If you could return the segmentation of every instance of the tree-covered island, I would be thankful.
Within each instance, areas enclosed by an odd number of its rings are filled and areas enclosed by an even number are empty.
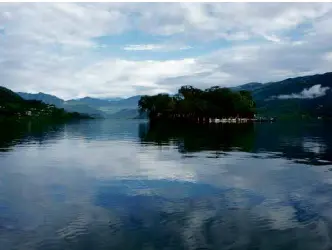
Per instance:
[[[182,86],[176,95],[172,96],[168,94],[159,94],[150,96],[145,95],[140,98],[138,105],[140,112],[147,112],[150,121],[159,120],[159,119],[198,122],[207,123],[217,119],[221,121],[249,121],[254,120],[256,109],[256,105],[253,99],[250,91],[240,90],[242,91],[233,91],[228,88],[223,88],[216,86],[203,90],[190,86]]]

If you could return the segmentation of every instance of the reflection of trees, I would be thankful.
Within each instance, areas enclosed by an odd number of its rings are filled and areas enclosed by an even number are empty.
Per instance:
[[[157,145],[174,143],[179,147],[179,151],[184,153],[187,152],[192,152],[206,150],[212,150],[229,151],[238,148],[243,151],[251,151],[253,147],[254,133],[254,129],[253,124],[210,124],[204,125],[192,124],[188,125],[184,124],[164,123],[158,123],[147,125],[141,124],[139,128],[139,135],[142,143],[152,143]]]
[[[0,122],[0,153],[1,151],[5,152],[8,151],[13,147],[18,144],[29,142],[29,143],[34,142],[41,144],[46,140],[54,138],[58,136],[60,132],[64,130],[64,125],[60,123],[37,122],[27,121],[22,122],[10,121],[5,122]]]
[[[204,125],[192,124],[188,125],[184,124],[157,123],[155,124],[141,124],[139,128],[139,135],[142,144],[151,143],[156,145],[171,144],[178,146],[180,152],[191,152],[208,150],[225,151],[229,151],[237,149],[242,151],[259,153],[264,152],[270,153],[277,157],[284,158],[307,164],[318,165],[324,165],[331,164],[332,160],[332,133],[328,125],[324,124],[314,123],[310,124],[302,123],[242,124],[216,124]]]

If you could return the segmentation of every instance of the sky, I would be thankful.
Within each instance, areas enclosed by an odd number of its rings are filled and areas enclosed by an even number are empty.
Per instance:
[[[0,84],[13,90],[32,93],[43,92],[67,99],[89,96],[101,98],[112,97],[126,97],[143,94],[154,94],[162,92],[175,93],[180,86],[187,85],[203,88],[217,85],[227,87],[253,82],[265,82],[281,80],[286,78],[332,71],[332,3],[0,3]]]

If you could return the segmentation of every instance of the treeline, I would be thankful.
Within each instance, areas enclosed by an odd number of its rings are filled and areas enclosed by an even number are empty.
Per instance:
[[[233,91],[227,88],[223,88],[216,86],[203,90],[189,86],[182,86],[176,95],[172,96],[168,94],[161,94],[149,96],[146,95],[141,97],[138,103],[139,112],[146,112],[151,120],[159,118],[172,119],[201,121],[203,122],[211,118],[213,119],[218,118],[218,119],[234,117],[245,118],[252,118],[255,113],[255,103],[252,97],[251,92],[242,90],[240,91]]]

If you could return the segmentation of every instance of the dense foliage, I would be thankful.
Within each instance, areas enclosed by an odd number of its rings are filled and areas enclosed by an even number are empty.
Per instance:
[[[184,86],[180,88],[175,96],[171,96],[167,94],[161,94],[150,96],[145,95],[140,98],[138,105],[140,112],[147,112],[150,119],[154,119],[158,117],[169,119],[175,119],[198,120],[203,121],[210,118],[226,118],[233,117],[252,118],[255,113],[255,103],[249,91],[233,91],[227,88],[213,87],[203,90],[195,88],[191,86]]]
[[[71,119],[86,118],[90,118],[89,116],[75,112],[67,112],[63,109],[57,108],[53,105],[46,104],[41,101],[37,100],[25,100],[17,94],[6,88],[0,87],[0,119],[8,118],[21,119],[30,118],[34,118],[59,119]]]

